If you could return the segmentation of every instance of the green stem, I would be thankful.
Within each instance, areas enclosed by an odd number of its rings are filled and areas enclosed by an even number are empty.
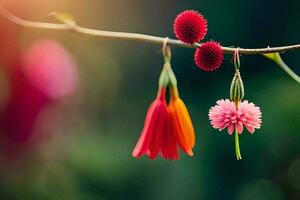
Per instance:
[[[277,63],[289,76],[299,83],[300,83],[300,77],[293,71],[287,66],[280,56],[277,59]]]
[[[236,129],[235,132],[235,148],[236,156],[237,160],[241,160],[242,159],[240,151],[239,142],[239,135]]]

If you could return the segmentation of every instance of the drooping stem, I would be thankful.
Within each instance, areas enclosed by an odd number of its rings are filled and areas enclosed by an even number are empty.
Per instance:
[[[240,151],[239,140],[239,134],[237,130],[235,128],[235,148],[236,156],[237,160],[241,160],[242,159]]]
[[[152,43],[161,45],[165,41],[165,37],[161,37],[143,34],[135,33],[122,32],[108,31],[98,30],[79,26],[75,23],[65,23],[64,21],[60,21],[63,23],[54,23],[38,22],[27,20],[25,20],[14,15],[8,11],[0,5],[0,15],[1,15],[13,23],[24,27],[41,29],[56,30],[73,31],[81,34],[93,36],[101,38],[119,39],[126,40],[132,40],[136,41]],[[278,47],[257,48],[253,49],[244,48],[228,47],[222,46],[223,52],[229,54],[234,54],[238,48],[239,54],[261,54],[278,52],[282,52],[300,49],[300,43],[295,45],[291,45]],[[178,40],[172,39],[168,39],[168,45],[178,46],[182,47],[191,48],[197,48],[203,45],[199,43],[195,43],[192,45],[186,44]]]
[[[280,56],[279,56],[277,64],[291,77],[296,81],[299,83],[300,83],[300,77],[293,71],[288,67],[290,66],[287,66],[285,62],[284,62]]]

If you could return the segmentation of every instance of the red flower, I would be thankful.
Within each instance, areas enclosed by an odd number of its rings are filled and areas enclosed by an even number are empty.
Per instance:
[[[180,146],[184,152],[190,156],[193,156],[193,148],[195,144],[195,137],[193,125],[187,109],[185,105],[179,96],[176,84],[176,79],[171,69],[165,68],[162,72],[160,78],[160,88],[157,97],[151,105],[147,112],[146,118],[143,130],[132,154],[132,156],[138,158],[143,155],[147,155],[154,160],[158,153],[165,159],[178,160],[178,146]],[[170,77],[173,77],[173,84],[175,85],[170,86],[170,101],[168,106],[166,102],[166,87],[170,82]]]
[[[158,153],[165,159],[178,160],[178,150],[177,146],[180,146],[184,152],[193,157],[193,148],[195,144],[195,137],[193,125],[187,109],[185,105],[179,96],[177,86],[177,81],[174,73],[171,68],[169,61],[170,61],[170,57],[164,60],[167,61],[164,66],[159,79],[159,89],[157,97],[151,105],[147,112],[145,123],[139,139],[133,151],[132,156],[138,158],[143,155],[147,155],[154,160]],[[166,98],[166,88],[170,88],[170,100],[169,105],[167,105]]]
[[[216,42],[212,41],[209,41],[202,44],[201,47],[197,48],[197,49],[194,55],[194,59],[197,66],[201,69],[205,71],[212,71],[218,69],[222,63],[223,59],[223,53],[220,44]]]
[[[178,152],[176,137],[176,129],[175,124],[174,124],[170,121],[172,120],[171,118],[169,108],[168,110],[168,114],[169,114],[167,126],[167,129],[163,137],[164,137],[161,146],[161,156],[166,159],[173,160],[178,160],[179,157]]]
[[[198,42],[203,39],[207,32],[207,22],[205,18],[199,13],[196,11],[191,10],[187,10],[182,12],[176,17],[173,27],[177,38],[183,42],[188,44],[192,44],[196,42]]]
[[[158,153],[161,151],[163,157],[167,159],[178,159],[177,147],[174,144],[174,138],[169,131],[169,118],[166,100],[165,98],[166,92],[166,88],[161,87],[158,92],[157,97],[148,109],[145,121],[144,126],[139,139],[133,151],[132,156],[138,158],[144,154],[148,155],[151,159],[155,159]]]

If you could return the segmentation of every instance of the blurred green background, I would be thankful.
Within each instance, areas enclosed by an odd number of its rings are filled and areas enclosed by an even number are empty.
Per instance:
[[[300,199],[300,86],[271,61],[261,56],[241,56],[241,72],[245,86],[245,98],[261,107],[263,114],[262,128],[251,135],[245,131],[240,138],[243,160],[236,161],[234,151],[234,139],[225,132],[219,132],[211,127],[208,120],[208,110],[218,99],[229,98],[229,85],[233,75],[233,67],[230,56],[226,54],[223,66],[215,73],[207,73],[197,68],[193,61],[193,49],[172,47],[172,65],[177,78],[181,96],[189,109],[196,131],[196,140],[195,155],[191,158],[181,153],[179,161],[173,162],[158,158],[154,162],[145,157],[138,160],[130,156],[142,129],[146,110],[156,94],[158,78],[163,62],[159,45],[128,41],[101,39],[68,32],[22,29],[21,44],[25,50],[36,39],[54,39],[63,45],[70,53],[76,62],[80,77],[79,89],[54,109],[59,110],[59,122],[45,144],[36,152],[11,169],[3,170],[0,180],[0,199],[49,199],[53,200],[68,199],[105,199],[109,200],[122,199],[156,200],[167,199],[211,199],[266,200]],[[79,25],[98,29],[144,33],[153,35],[174,37],[172,25],[177,14],[186,9],[199,10],[208,19],[208,34],[204,40],[215,40],[226,46],[237,46],[249,48],[286,45],[300,43],[300,1],[292,0],[246,0],[242,1],[234,0],[155,0],[151,1],[131,0],[23,0],[1,0],[2,5],[9,7],[14,14],[32,20],[54,22],[48,15],[52,11],[71,13]],[[283,54],[283,58],[291,68],[300,75],[300,50]],[[4,82],[0,91],[6,91]]]

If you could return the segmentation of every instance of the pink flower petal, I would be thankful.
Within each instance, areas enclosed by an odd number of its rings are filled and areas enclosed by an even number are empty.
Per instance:
[[[216,106],[212,107],[209,111],[209,117],[211,125],[215,128],[221,130],[228,128],[228,132],[230,135],[234,131],[235,127],[240,135],[243,131],[243,125],[250,133],[254,133],[255,129],[260,128],[261,124],[261,113],[260,108],[256,106],[252,103],[250,103],[246,100],[238,104],[238,110],[234,104],[235,103],[227,99],[225,100],[218,100]]]
[[[234,124],[230,124],[228,127],[228,133],[231,135],[233,133],[234,129]]]

